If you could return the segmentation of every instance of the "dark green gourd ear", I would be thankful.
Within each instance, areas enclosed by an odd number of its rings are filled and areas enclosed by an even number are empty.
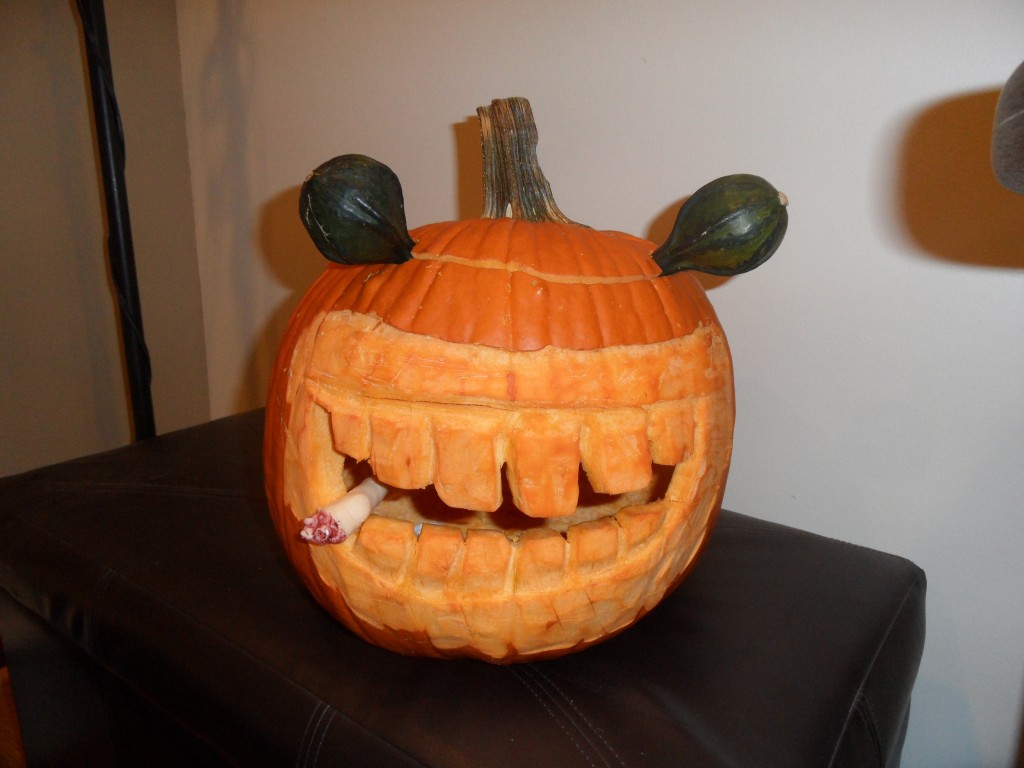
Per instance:
[[[385,165],[369,157],[352,154],[337,157],[319,166],[305,181],[300,192],[300,216],[313,241],[322,254],[331,261],[343,264],[401,263],[411,258],[411,249],[414,243],[407,230],[401,185],[393,171]]]
[[[753,269],[766,261],[779,247],[787,227],[786,197],[761,177],[745,174],[734,174],[717,179],[700,188],[681,206],[671,235],[652,255],[665,276],[684,270],[694,270],[716,275],[736,275]]]

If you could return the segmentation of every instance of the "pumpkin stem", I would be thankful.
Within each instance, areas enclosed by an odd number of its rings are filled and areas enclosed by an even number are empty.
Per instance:
[[[484,196],[484,218],[504,218],[510,212],[513,219],[540,222],[574,223],[563,214],[555,203],[551,189],[539,165],[536,151],[538,135],[531,107],[526,98],[515,97],[506,99],[496,99],[488,106],[478,107],[477,112],[480,121],[483,156]]]

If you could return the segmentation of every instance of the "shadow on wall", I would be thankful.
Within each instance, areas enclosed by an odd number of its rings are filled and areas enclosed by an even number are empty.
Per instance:
[[[911,240],[932,257],[982,268],[1024,269],[1024,196],[1010,191],[1000,184],[992,168],[992,145],[994,121],[1000,90],[995,89],[953,97],[936,103],[923,110],[908,125],[899,155],[898,196],[902,224]],[[1013,767],[1024,768],[1024,724],[1022,720]]]
[[[248,358],[243,383],[236,395],[237,410],[245,410],[262,405],[266,396],[265,391],[281,339],[290,318],[301,298],[324,269],[327,262],[319,253],[304,228],[299,213],[300,184],[280,192],[263,205],[258,220],[258,240],[259,252],[263,262],[279,284],[286,288],[288,295],[274,311],[257,334]],[[253,381],[262,383],[259,394],[253,394]]]
[[[900,149],[897,198],[902,223],[909,238],[932,257],[978,267],[1024,269],[1024,196],[1014,194],[1000,185],[992,169],[991,160],[992,129],[999,93],[998,89],[953,97],[927,107],[910,122]]]
[[[679,210],[689,197],[688,194],[666,207],[657,215],[650,225],[645,236],[648,240],[658,245],[664,244],[669,238],[674,227]],[[731,280],[735,276],[721,276],[708,274],[700,272],[692,272],[693,276],[698,280],[706,292],[714,289]]]
[[[328,262],[316,249],[301,220],[299,205],[301,185],[297,184],[284,190],[273,197],[262,207],[259,222],[259,245],[266,264],[277,281],[290,290],[297,293],[293,306],[301,295],[306,291]]]

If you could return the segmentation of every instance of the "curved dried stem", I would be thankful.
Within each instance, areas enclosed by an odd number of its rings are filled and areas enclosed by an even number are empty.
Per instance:
[[[540,168],[536,151],[538,135],[531,107],[526,98],[515,97],[506,99],[496,99],[488,106],[478,107],[477,112],[480,122],[483,157],[484,192],[484,217],[499,218],[510,216],[515,219],[537,222],[575,223],[562,213],[555,202],[550,186]]]

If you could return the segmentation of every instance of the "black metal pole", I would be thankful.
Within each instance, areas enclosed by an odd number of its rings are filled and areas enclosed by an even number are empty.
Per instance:
[[[76,0],[78,12],[83,25],[97,140],[103,179],[108,230],[108,252],[112,277],[117,297],[130,397],[135,440],[148,439],[156,434],[151,392],[151,364],[144,337],[124,174],[125,164],[124,136],[114,92],[111,62],[102,0]]]

